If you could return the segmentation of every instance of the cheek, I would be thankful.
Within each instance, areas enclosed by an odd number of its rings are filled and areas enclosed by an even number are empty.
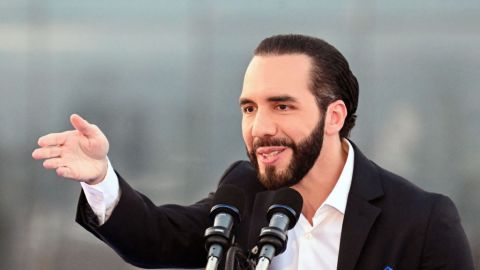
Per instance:
[[[251,135],[251,131],[247,124],[246,125],[245,121],[242,121],[242,135],[244,142],[245,146],[246,146],[248,151],[251,151],[253,147],[253,139]]]

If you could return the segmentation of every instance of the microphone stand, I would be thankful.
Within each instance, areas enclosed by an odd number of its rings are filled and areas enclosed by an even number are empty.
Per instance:
[[[248,255],[246,253],[239,245],[235,244],[228,249],[228,250],[226,254],[225,263],[225,270],[254,270],[255,268],[255,261]]]

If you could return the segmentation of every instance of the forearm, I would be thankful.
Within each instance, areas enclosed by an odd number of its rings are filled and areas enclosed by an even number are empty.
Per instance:
[[[156,207],[148,198],[132,189],[120,176],[119,183],[122,195],[110,218],[102,226],[92,221],[92,212],[83,193],[80,198],[77,219],[80,224],[114,249],[120,256],[130,263],[143,268],[162,267],[201,267],[205,265],[206,255],[203,243],[203,234],[209,223],[208,215],[210,206],[210,199],[206,199],[190,206],[168,205]]]

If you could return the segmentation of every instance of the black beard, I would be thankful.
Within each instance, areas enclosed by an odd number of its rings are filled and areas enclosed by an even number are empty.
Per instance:
[[[324,122],[324,117],[322,117],[319,122],[310,135],[297,144],[295,144],[290,138],[261,138],[254,142],[253,149],[249,152],[247,149],[247,154],[252,164],[255,166],[259,180],[267,189],[272,190],[284,187],[290,187],[300,182],[313,166],[321,151],[323,142]],[[263,146],[280,146],[289,147],[293,153],[291,161],[286,170],[282,172],[278,172],[274,166],[265,166],[265,174],[261,174],[256,154],[257,149]]]

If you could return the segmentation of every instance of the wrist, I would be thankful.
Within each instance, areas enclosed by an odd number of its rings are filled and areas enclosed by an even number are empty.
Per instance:
[[[107,174],[108,168],[108,160],[106,159],[102,161],[101,162],[101,168],[98,177],[85,181],[88,185],[96,185],[102,182],[105,178]]]

